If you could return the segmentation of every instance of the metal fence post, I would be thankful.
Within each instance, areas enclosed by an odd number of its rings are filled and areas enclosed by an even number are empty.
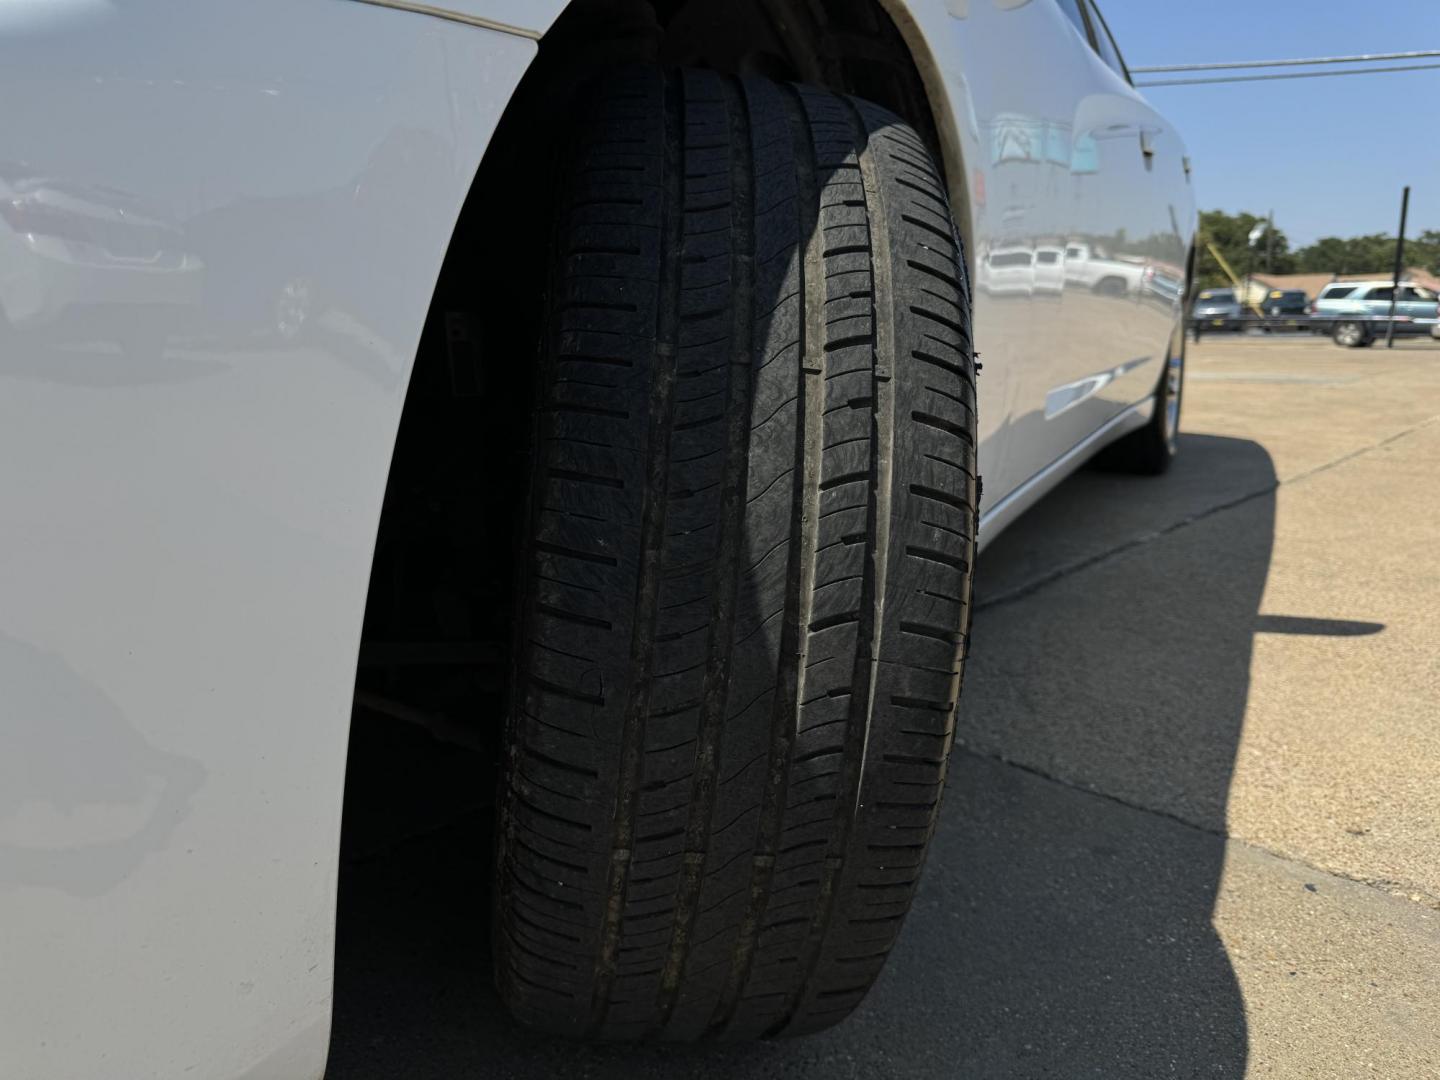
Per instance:
[[[1407,184],[1403,189],[1400,221],[1397,242],[1392,287],[1392,294],[1387,324],[1386,345],[1387,349],[1393,348],[1396,306],[1399,298],[1400,284],[1403,267],[1403,254],[1410,188]]]

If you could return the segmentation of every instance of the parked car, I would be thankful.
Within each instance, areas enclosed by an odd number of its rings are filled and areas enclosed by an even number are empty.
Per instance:
[[[1172,306],[1183,302],[1185,289],[1187,285],[1185,268],[1156,263],[1146,267],[1141,278],[1141,297],[1166,306]]]
[[[1201,290],[1197,295],[1193,306],[1191,321],[1197,335],[1203,331],[1238,331],[1243,326],[1243,310],[1233,289],[1218,288]]]
[[[4,929],[0,1070],[8,1078],[315,1080],[324,1073],[333,989],[338,841],[353,703],[480,745],[472,791],[497,791],[495,852],[454,850],[455,888],[492,887],[495,985],[517,1019],[555,1037],[686,1040],[808,1034],[850,1014],[876,978],[911,906],[944,786],[969,633],[976,552],[1097,451],[1140,473],[1163,473],[1176,453],[1185,359],[1182,287],[1136,298],[1143,265],[1089,256],[1119,233],[1144,238],[1153,265],[1191,267],[1196,213],[1182,140],[1137,90],[1090,0],[950,4],[873,0],[795,5],[792,19],[761,0],[153,1],[0,5],[0,144],[55,190],[124,191],[147,223],[187,223],[216,273],[171,364],[58,365],[28,340],[0,346],[0,374],[25,373],[0,395],[4,536],[0,596],[0,924]],[[89,298],[119,304],[132,325],[155,325],[151,294],[108,290],[115,274],[27,280],[61,325]],[[1083,253],[1064,267],[1091,290],[1035,298],[1034,250],[1061,235]],[[86,195],[74,212],[118,223],[119,205]],[[479,932],[448,946],[475,965]]]
[[[1401,282],[1398,299],[1393,281],[1376,281],[1332,283],[1323,288],[1311,308],[1311,324],[1319,332],[1329,332],[1337,344],[1349,347],[1368,347],[1376,338],[1388,335],[1393,300],[1394,333],[1398,336],[1430,334],[1440,322],[1440,305],[1434,292],[1427,288],[1408,282]]]
[[[1289,316],[1308,314],[1309,303],[1307,295],[1303,290],[1271,290],[1262,303],[1262,309],[1265,314],[1271,316]]]
[[[1302,330],[1308,326],[1310,302],[1307,294],[1302,290],[1271,290],[1260,304],[1263,317],[1262,328],[1267,332],[1278,330]]]
[[[142,202],[117,189],[63,178],[19,162],[0,162],[0,332],[24,333],[35,338],[104,341],[136,354],[163,342],[167,334],[181,325],[199,298],[203,263],[187,246],[179,228],[158,219]]]

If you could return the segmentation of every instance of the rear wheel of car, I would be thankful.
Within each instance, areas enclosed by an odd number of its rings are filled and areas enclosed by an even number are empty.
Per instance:
[[[1369,346],[1373,340],[1367,326],[1362,322],[1350,320],[1344,320],[1336,323],[1332,332],[1333,340],[1339,345],[1346,347],[1356,348]]]
[[[1178,323],[1169,343],[1165,365],[1155,392],[1152,416],[1145,426],[1116,441],[1097,455],[1096,464],[1103,468],[1146,475],[1159,475],[1168,471],[1177,453],[1184,378],[1186,340],[1183,324]]]
[[[938,171],[917,133],[880,107],[828,92],[706,72],[640,70],[610,76],[588,93],[562,201],[549,309],[513,698],[499,806],[496,919],[497,981],[509,1009],[524,1023],[568,1036],[689,1040],[802,1034],[827,1027],[854,1009],[878,974],[913,896],[944,786],[968,625],[977,518],[974,374],[964,262]]]

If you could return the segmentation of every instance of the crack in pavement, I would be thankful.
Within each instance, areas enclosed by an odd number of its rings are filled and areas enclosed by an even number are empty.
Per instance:
[[[1334,459],[1181,518],[1160,529],[1145,532],[1122,543],[1064,565],[990,599],[977,602],[976,611],[984,611],[1025,599],[1053,584],[1188,527],[1277,491],[1282,486],[1300,483],[1400,441],[1440,421],[1438,414]],[[1057,785],[1170,821],[1333,878],[1358,883],[1400,900],[1406,900],[1440,912],[1440,899],[1418,884],[1355,874],[1343,868],[1320,866],[1305,859],[1217,829],[1206,827],[1171,812],[1128,800],[1099,789],[1074,782],[1031,765],[996,754],[983,753],[956,740],[956,749],[974,758],[992,761]]]
[[[1116,546],[1059,567],[1037,578],[989,599],[977,601],[974,610],[978,613],[1026,598],[1053,583],[1100,564],[1185,528],[1274,492],[1284,485],[1297,484],[1396,442],[1440,420],[1438,416],[1432,416],[1386,438],[1289,477],[1187,516],[1160,529],[1140,534]]]
[[[1435,911],[1440,911],[1440,897],[1436,897],[1420,886],[1391,879],[1367,877],[1351,873],[1343,869],[1321,866],[1295,855],[1270,848],[1226,831],[1203,826],[1171,812],[1144,805],[1099,789],[1075,783],[1031,765],[995,754],[981,752],[964,744],[957,739],[952,752],[961,753],[973,759],[992,762],[1077,793],[1090,796],[1142,813],[1167,820],[1189,829],[1221,840],[1228,844],[1235,844],[1325,876],[1366,886],[1396,900],[1413,902]]]

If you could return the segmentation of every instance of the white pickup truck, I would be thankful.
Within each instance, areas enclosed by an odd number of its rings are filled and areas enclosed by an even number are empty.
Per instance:
[[[1107,257],[1099,250],[1084,242],[1070,242],[1065,249],[1065,277],[1067,285],[1084,287],[1106,295],[1134,295],[1140,291],[1146,266],[1144,261]]]

